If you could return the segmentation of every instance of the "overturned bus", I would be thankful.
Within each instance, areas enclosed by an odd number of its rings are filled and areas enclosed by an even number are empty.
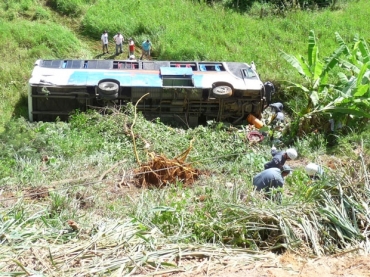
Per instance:
[[[29,115],[29,121],[53,121],[57,118],[67,120],[69,115],[75,110],[85,111],[90,107],[102,107],[110,105],[122,106],[130,102],[137,105],[137,109],[148,119],[160,118],[162,122],[178,120],[189,126],[195,126],[208,120],[223,121],[234,123],[239,123],[250,114],[260,117],[273,92],[273,87],[264,85],[253,67],[248,64],[239,62],[154,61],[120,60],[36,60],[29,83],[28,99]]]

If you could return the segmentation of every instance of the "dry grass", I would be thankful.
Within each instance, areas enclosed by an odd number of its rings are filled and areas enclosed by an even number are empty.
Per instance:
[[[68,221],[69,228],[62,230],[52,238],[50,229],[43,231],[18,227],[14,230],[22,241],[22,250],[12,254],[12,246],[8,243],[3,244],[0,254],[3,258],[0,264],[0,271],[14,274],[27,275],[32,275],[37,272],[49,276],[93,276],[99,274],[105,275],[115,271],[116,276],[123,276],[127,274],[139,274],[149,275],[154,273],[159,274],[194,270],[198,267],[200,262],[210,268],[223,265],[242,262],[248,263],[258,260],[270,261],[272,264],[272,255],[261,253],[255,253],[247,249],[231,249],[220,245],[172,244],[157,229],[145,230],[138,223],[112,220],[99,222],[89,229],[80,228],[76,222]],[[60,244],[62,238],[68,236],[76,238]],[[6,241],[16,243],[15,239],[7,236]],[[49,247],[53,242],[53,248]],[[191,263],[192,259],[197,263]]]

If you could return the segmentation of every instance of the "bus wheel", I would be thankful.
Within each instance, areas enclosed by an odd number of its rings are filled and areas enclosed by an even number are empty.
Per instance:
[[[101,95],[114,95],[118,93],[119,89],[119,84],[115,83],[117,82],[106,81],[102,81],[104,82],[100,82],[98,86],[98,94]]]
[[[232,88],[230,86],[224,85],[220,85],[213,88],[212,93],[215,98],[219,98],[219,99],[223,98],[227,98],[231,96],[232,96]]]
[[[114,100],[118,98],[118,93],[110,95],[99,94],[99,99],[104,100]]]

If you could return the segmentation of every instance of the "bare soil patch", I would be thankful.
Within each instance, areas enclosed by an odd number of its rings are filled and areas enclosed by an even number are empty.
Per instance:
[[[49,189],[46,187],[30,187],[32,188],[28,188],[25,190],[25,194],[26,198],[32,199],[35,200],[41,200],[47,198],[49,195]]]
[[[197,271],[177,273],[170,275],[162,275],[161,277],[169,276],[190,277],[200,277],[204,276],[223,277],[235,277],[239,276],[258,277],[287,277],[291,276],[308,277],[337,277],[341,276],[350,277],[370,277],[370,255],[359,255],[333,256],[314,258],[315,259],[301,257],[291,253],[287,253],[276,257],[275,263],[260,261],[251,264],[227,265],[220,267],[210,267],[206,265],[202,266],[199,262],[200,266]]]

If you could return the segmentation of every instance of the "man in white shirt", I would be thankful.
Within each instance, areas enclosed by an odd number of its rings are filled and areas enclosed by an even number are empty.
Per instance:
[[[108,47],[108,34],[106,30],[105,30],[102,35],[101,38],[102,44],[103,54],[105,54],[105,49],[107,54],[108,52],[109,54]]]
[[[113,38],[116,44],[116,55],[120,55],[118,54],[123,53],[122,50],[122,46],[124,39],[124,38],[119,31]],[[118,51],[119,49],[119,53]]]

